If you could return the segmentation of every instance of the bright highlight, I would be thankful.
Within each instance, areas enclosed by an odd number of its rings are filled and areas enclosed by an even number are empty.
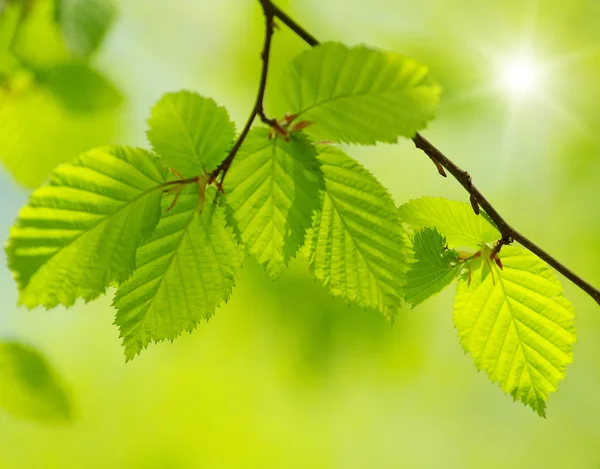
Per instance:
[[[522,94],[533,91],[538,83],[539,73],[535,64],[531,60],[525,59],[519,59],[508,63],[503,68],[503,76],[502,81],[505,88],[514,94]]]

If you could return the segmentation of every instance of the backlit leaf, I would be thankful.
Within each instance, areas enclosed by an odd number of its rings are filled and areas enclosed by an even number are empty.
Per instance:
[[[78,297],[88,301],[102,294],[110,283],[126,281],[135,267],[135,252],[140,242],[152,232],[159,218],[161,191],[156,189],[165,179],[165,171],[153,155],[143,150],[109,147],[92,150],[57,168],[53,173],[49,184],[32,193],[28,203],[20,212],[17,222],[10,232],[10,237],[6,248],[9,265],[14,274],[20,289],[20,303],[30,308],[41,306],[51,308],[60,304],[70,307]]]
[[[500,270],[495,263],[477,262],[472,270],[470,286],[466,277],[459,281],[458,290],[454,308],[454,321],[464,350],[472,356],[478,369],[484,370],[491,380],[499,384],[503,391],[532,408],[541,416],[545,416],[546,402],[550,393],[556,391],[559,381],[565,378],[566,365],[572,362],[573,344],[576,340],[574,325],[574,312],[572,306],[563,295],[561,284],[546,264],[527,251],[514,247],[503,247],[501,254],[504,269]]]
[[[363,46],[349,47],[340,43],[329,42],[307,50],[291,61],[283,77],[284,95],[291,113],[298,115],[298,120],[315,122],[305,131],[318,140],[364,144],[374,144],[378,142],[396,142],[398,137],[412,137],[433,118],[438,103],[440,91],[439,87],[431,82],[427,68],[413,60],[395,53],[381,51]]]

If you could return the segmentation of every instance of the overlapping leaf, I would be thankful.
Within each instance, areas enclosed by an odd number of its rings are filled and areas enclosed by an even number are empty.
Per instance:
[[[446,237],[451,247],[456,248],[462,247],[479,248],[482,244],[494,242],[501,238],[499,231],[482,215],[475,215],[471,206],[467,204],[442,198],[434,198],[425,197],[413,200],[399,207],[399,214],[401,221],[415,230],[427,227],[438,229],[442,235]]]
[[[284,96],[291,112],[298,115],[298,119],[311,121],[316,124],[307,129],[307,133],[320,140],[366,144],[374,144],[378,142],[395,142],[399,136],[411,137],[433,118],[439,100],[440,88],[429,80],[428,68],[407,57],[362,46],[349,47],[340,43],[323,43],[302,53],[290,63],[283,77]]]
[[[390,318],[394,317],[401,304],[402,293],[400,289],[405,277],[408,250],[405,244],[403,230],[398,218],[396,206],[387,191],[375,178],[356,162],[339,150],[331,147],[320,147],[320,156],[325,182],[321,207],[313,221],[313,226],[307,235],[306,250],[309,257],[311,273],[334,295],[367,308],[377,309]]]
[[[575,337],[573,308],[563,295],[561,284],[545,263],[530,253],[519,248],[504,247],[501,254],[504,269],[500,270],[494,263],[478,262],[479,268],[473,267],[470,285],[466,278],[460,281],[454,308],[454,320],[463,348],[472,355],[478,368],[482,370],[506,392],[544,416],[547,399],[550,393],[556,391],[559,381],[564,379],[566,365],[572,362],[572,353]]]
[[[461,270],[458,264],[459,253],[446,247],[446,239],[435,229],[425,228],[415,233],[413,240],[413,246],[415,261],[410,267],[407,276],[407,281],[404,288],[405,294],[405,300],[415,306],[424,301],[431,296],[440,292],[454,280]]]
[[[276,279],[303,243],[306,230],[310,227],[312,213],[319,207],[319,191],[323,186],[323,178],[316,155],[316,149],[304,136],[296,135],[288,143],[280,138],[269,139],[268,130],[263,128],[257,128],[250,133],[241,148],[225,180],[225,193],[241,237],[248,250],[266,269],[271,278]]]
[[[0,341],[0,406],[16,417],[48,423],[61,422],[71,417],[71,409],[69,399],[62,386],[57,379],[47,360],[31,347],[14,342]]]
[[[90,151],[59,167],[53,173],[49,184],[33,192],[28,203],[21,211],[16,224],[11,230],[7,249],[8,261],[20,288],[20,303],[30,308],[38,306],[53,307],[59,304],[70,306],[80,297],[87,301],[99,296],[111,282],[124,282],[135,268],[135,252],[141,240],[151,233],[159,217],[161,191],[156,189],[165,179],[165,172],[154,156],[143,150],[107,147]]]
[[[98,49],[116,18],[116,8],[113,0],[56,0],[55,11],[56,18],[62,30],[66,42],[71,52],[77,57],[87,57]]]
[[[83,113],[101,112],[116,107],[123,99],[119,90],[107,79],[84,62],[70,61],[58,64],[38,74],[39,82],[67,109],[73,112]]]
[[[226,157],[226,153],[232,142],[235,134],[235,128],[226,110],[216,104],[213,100],[188,91],[165,94],[152,110],[152,114],[149,123],[148,138],[154,149],[166,163],[170,167],[176,170],[185,177],[193,177],[203,173],[213,171]]]
[[[242,260],[242,253],[230,228],[226,227],[223,209],[208,199],[200,213],[200,201],[196,186],[186,188],[172,211],[164,211],[155,232],[139,249],[137,255],[137,268],[131,279],[122,285],[117,292],[114,303],[118,311],[115,322],[119,327],[128,361],[151,343],[167,339],[172,340],[183,332],[193,330],[199,321],[211,317],[218,305],[229,298]],[[207,195],[211,200],[214,196],[214,191],[210,190]],[[163,203],[164,208],[170,202],[166,197]]]

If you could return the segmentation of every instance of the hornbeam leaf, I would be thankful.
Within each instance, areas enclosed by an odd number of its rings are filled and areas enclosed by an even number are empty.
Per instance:
[[[415,261],[410,267],[407,276],[407,281],[404,288],[405,294],[405,301],[415,306],[424,301],[431,296],[440,292],[454,280],[461,270],[458,264],[459,253],[446,247],[446,240],[436,229],[426,228],[415,233],[413,240],[413,246]]]
[[[14,274],[20,289],[20,303],[30,308],[41,306],[51,308],[61,304],[70,307],[78,297],[88,301],[102,294],[111,282],[124,282],[135,268],[135,252],[141,240],[150,235],[159,218],[161,191],[156,189],[165,181],[165,171],[153,155],[143,150],[129,148],[107,147],[93,150],[79,156],[70,163],[59,166],[52,175],[49,184],[33,192],[28,203],[20,212],[17,222],[10,232],[10,237],[6,248],[9,266]]]
[[[218,105],[212,100],[188,91],[165,94],[153,108],[151,117],[148,122],[149,126],[147,136],[154,149],[170,168],[177,170],[184,178],[193,177],[203,173],[212,171],[226,158],[226,154],[235,136],[235,128],[226,110]]]
[[[465,203],[439,198],[424,197],[419,199],[412,200],[399,208],[399,215],[402,222],[417,230],[427,227],[432,228],[437,228],[442,235],[446,237],[451,247],[456,248],[465,247],[478,248],[487,243],[492,243],[501,238],[500,232],[490,223],[486,217],[475,215],[471,206]]]
[[[478,369],[484,370],[492,381],[499,384],[503,391],[535,410],[540,416],[545,416],[546,402],[550,393],[556,391],[559,381],[564,379],[566,365],[572,362],[573,344],[576,340],[574,325],[574,312],[572,306],[564,296],[560,282],[546,264],[527,251],[514,247],[504,247],[501,252],[503,271],[493,263],[478,262],[479,268],[472,272],[470,284],[467,278],[460,280],[454,307],[454,321],[464,350],[472,355]]]
[[[306,138],[299,134],[294,135],[288,143],[279,137],[269,139],[269,131],[264,128],[257,128],[249,134],[237,155],[225,180],[226,197],[241,238],[248,250],[266,269],[269,276],[274,279],[280,275],[290,259],[295,255],[304,241],[306,231],[311,225],[311,218],[313,211],[319,208],[319,191],[323,186],[323,177],[319,167],[316,149]]]
[[[314,122],[305,132],[319,140],[365,144],[374,144],[379,141],[394,143],[401,136],[411,138],[433,118],[439,100],[440,88],[429,80],[428,68],[413,60],[398,54],[372,49],[362,45],[351,47],[338,43],[329,42],[320,45],[302,53],[290,63],[283,77],[284,96],[291,112],[300,120]]]
[[[211,189],[207,192],[207,198],[201,211],[201,203],[196,186],[185,188],[171,212],[164,210],[155,232],[139,249],[137,255],[137,268],[133,276],[118,289],[113,303],[117,311],[115,322],[119,327],[127,360],[131,360],[152,342],[158,342],[166,339],[173,340],[184,331],[192,331],[201,320],[211,318],[217,306],[229,298],[242,260],[242,252],[236,241],[232,230],[226,226],[223,209],[214,203],[215,191]],[[165,197],[162,208],[166,208],[170,201]]]
[[[0,406],[16,417],[46,423],[62,422],[71,418],[71,408],[68,396],[57,378],[48,361],[33,348],[16,342],[0,341]]]
[[[113,0],[57,0],[55,8],[56,19],[62,30],[67,45],[72,53],[78,57],[87,57],[99,48],[116,17],[116,7]]]
[[[321,208],[314,216],[312,229],[308,232],[305,249],[308,256],[312,275],[335,295],[347,301],[356,303],[363,307],[377,309],[390,319],[394,317],[401,305],[402,294],[400,288],[404,281],[407,264],[408,249],[404,240],[405,234],[398,218],[397,209],[391,197],[386,190],[374,177],[355,161],[336,148],[322,146],[319,155],[325,180]]]

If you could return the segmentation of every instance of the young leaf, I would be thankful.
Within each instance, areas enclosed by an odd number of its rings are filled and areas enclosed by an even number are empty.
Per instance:
[[[413,248],[416,262],[410,266],[407,276],[407,281],[404,288],[405,294],[405,301],[415,306],[441,291],[453,281],[461,270],[457,263],[459,255],[456,251],[447,249],[446,240],[436,229],[425,228],[415,233],[413,240]]]
[[[419,199],[412,200],[399,208],[399,214],[401,221],[416,230],[426,227],[438,229],[440,233],[446,237],[449,244],[454,248],[465,247],[479,248],[483,243],[492,243],[501,238],[500,232],[490,223],[486,217],[475,215],[471,206],[467,204],[447,199],[423,197]]]
[[[152,114],[149,120],[148,138],[154,149],[166,163],[170,167],[176,170],[185,177],[193,177],[203,173],[213,171],[225,159],[227,151],[235,137],[235,128],[226,110],[218,105],[212,100],[188,91],[182,91],[175,93],[165,94],[152,110]]]
[[[323,188],[323,176],[319,168],[316,149],[303,135],[294,135],[289,143],[279,138],[269,139],[269,131],[264,128],[258,128],[250,132],[233,163],[225,181],[226,198],[242,240],[251,254],[264,266],[272,279],[276,279],[303,243],[306,231],[310,227],[312,213],[319,208],[319,189]]]
[[[387,318],[394,318],[401,304],[401,287],[405,277],[408,250],[404,241],[404,232],[398,218],[396,206],[385,188],[367,171],[355,161],[336,148],[322,146],[319,155],[325,180],[321,208],[314,216],[312,229],[308,232],[305,249],[309,258],[311,274],[335,295],[366,308],[379,309]]]
[[[0,341],[0,406],[16,417],[47,423],[52,423],[66,420],[71,417],[71,409],[68,397],[56,377],[47,360],[31,347],[13,342]]]
[[[164,210],[155,232],[138,250],[136,271],[129,281],[121,285],[115,296],[114,305],[117,310],[115,323],[119,326],[127,360],[131,360],[152,342],[158,342],[166,339],[173,340],[184,331],[192,331],[200,320],[210,318],[218,305],[229,299],[242,259],[242,252],[235,240],[232,230],[226,227],[223,209],[214,203],[214,190],[209,191],[202,212],[196,186],[185,188],[171,212]],[[166,209],[170,201],[165,197],[162,208]]]
[[[379,141],[394,143],[399,136],[412,137],[433,118],[439,100],[440,88],[430,81],[426,67],[407,57],[362,46],[349,47],[340,43],[329,42],[320,45],[302,53],[290,63],[283,77],[284,96],[292,114],[297,114],[299,120],[315,122],[305,131],[318,140],[364,144],[374,144]]]
[[[116,9],[113,0],[56,0],[55,13],[56,19],[62,30],[67,45],[72,53],[78,57],[87,57],[97,50],[116,18]]]
[[[38,72],[39,81],[52,95],[60,103],[67,109],[76,113],[90,113],[99,112],[111,109],[119,105],[123,98],[120,92],[109,80],[86,64],[78,61],[71,61],[56,65],[42,72]]]
[[[49,309],[60,304],[70,307],[78,297],[88,301],[100,295],[111,282],[124,282],[135,268],[135,252],[140,242],[153,231],[159,216],[161,191],[156,188],[165,181],[165,171],[153,155],[141,149],[107,147],[93,150],[79,156],[70,163],[58,167],[53,173],[49,184],[33,192],[27,205],[21,210],[18,220],[10,232],[10,237],[6,248],[9,266],[15,275],[20,291],[20,303],[30,308],[41,305]]]
[[[563,295],[561,284],[550,269],[534,255],[520,248],[504,247],[501,253],[503,271],[493,263],[479,262],[479,268],[472,272],[470,286],[467,279],[460,279],[454,309],[454,321],[464,350],[472,355],[478,368],[485,371],[492,381],[499,384],[503,391],[529,406],[541,416],[545,416],[545,408],[548,395],[556,390],[559,381],[564,379],[566,365],[572,362],[573,344],[576,340],[573,308]]]

